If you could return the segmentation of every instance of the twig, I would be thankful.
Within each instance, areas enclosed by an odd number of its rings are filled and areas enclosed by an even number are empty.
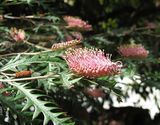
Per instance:
[[[38,20],[36,19],[43,20],[48,20],[46,17],[40,16],[28,15],[30,16],[11,16],[7,14],[6,13],[3,17],[3,18],[8,19],[15,19],[19,20],[24,19],[22,20],[31,19],[35,19]]]
[[[48,78],[54,75],[52,74],[46,74],[48,75],[34,77],[25,78],[11,79],[0,79],[0,82],[12,82],[23,81],[27,81],[39,79],[43,79]],[[6,77],[6,74],[5,75]],[[55,76],[56,76],[56,75],[55,74]]]
[[[2,17],[5,19],[24,19],[26,17],[22,16],[21,17],[11,16],[6,14]]]
[[[51,50],[50,51],[52,50],[48,48],[47,48],[37,45],[34,44],[30,42],[26,41],[23,42],[25,43],[36,48],[41,49],[47,51]]]
[[[19,55],[17,54],[24,55],[34,55],[39,54],[37,52],[35,53],[12,53],[0,55],[0,57],[10,56]]]
[[[11,76],[15,77],[15,74],[11,74],[2,72],[0,72],[0,74],[2,74],[6,76]]]
[[[52,50],[48,50],[46,51],[39,52],[27,53],[26,52],[20,53],[12,53],[0,55],[0,57],[10,56],[19,55],[17,54],[24,55],[37,55],[42,53],[54,51]]]
[[[36,23],[32,20],[31,19],[33,18],[27,18],[32,16],[19,16],[21,17],[11,16],[6,14],[2,17],[5,19],[19,20],[25,20],[29,22],[30,22],[35,25]]]

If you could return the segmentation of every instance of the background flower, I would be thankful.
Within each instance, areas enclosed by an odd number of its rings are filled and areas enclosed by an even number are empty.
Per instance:
[[[105,95],[105,94],[101,88],[85,88],[84,91],[84,93],[92,97],[98,98],[99,97],[104,97]]]
[[[148,56],[149,52],[149,51],[146,50],[143,45],[139,44],[124,44],[126,45],[122,45],[118,47],[118,51],[123,57],[130,58],[136,58],[134,59],[139,58],[146,58]]]
[[[71,29],[75,29],[81,31],[88,31],[92,30],[92,26],[88,24],[88,23],[84,21],[79,18],[74,17],[70,16],[64,16],[63,18],[64,20],[67,24],[67,28]]]

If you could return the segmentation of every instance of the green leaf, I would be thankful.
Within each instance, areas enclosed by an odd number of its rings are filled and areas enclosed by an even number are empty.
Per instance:
[[[24,110],[28,109],[30,106],[34,106],[35,108],[33,115],[32,119],[33,118],[34,119],[40,114],[38,113],[42,113],[44,116],[43,125],[46,125],[50,119],[54,124],[55,125],[65,125],[63,124],[68,125],[66,124],[74,125],[74,123],[69,120],[71,119],[65,118],[60,117],[62,118],[59,117],[64,113],[62,112],[53,112],[52,110],[58,109],[57,104],[56,106],[55,102],[45,101],[39,99],[39,97],[46,96],[42,94],[35,94],[31,93],[36,89],[29,89],[26,85],[28,84],[20,84],[15,82],[13,83],[9,82],[9,84],[15,87],[20,91],[22,92],[20,93],[23,93],[25,99],[26,97],[27,101],[23,109]],[[47,104],[52,104],[55,106],[51,107],[48,107]]]
[[[62,81],[63,85],[64,86],[69,87],[76,83],[81,79],[82,79],[82,77],[78,78],[74,78],[73,80],[73,75],[75,74],[64,73],[64,72],[60,74],[61,76]],[[71,81],[71,79],[72,79],[72,80]]]

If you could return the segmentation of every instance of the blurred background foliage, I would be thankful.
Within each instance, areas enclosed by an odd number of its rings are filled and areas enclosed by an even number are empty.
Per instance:
[[[64,124],[65,125],[71,125],[73,120],[76,125],[113,125],[113,120],[122,121],[122,118],[110,118],[110,110],[103,108],[105,101],[109,102],[109,107],[112,107],[113,103],[111,95],[116,95],[117,101],[121,102],[121,99],[132,97],[128,92],[130,90],[138,94],[146,101],[150,94],[154,94],[153,88],[159,91],[160,87],[160,64],[159,66],[160,60],[160,40],[159,42],[160,34],[160,14],[160,0],[46,0],[1,0],[0,3],[0,56],[0,61],[1,71],[6,71],[10,73],[23,70],[33,70],[34,72],[33,76],[44,75],[48,74],[49,71],[59,75],[46,80],[42,79],[35,81],[31,81],[27,88],[22,84],[18,85],[18,82],[14,85],[6,83],[7,88],[1,91],[1,94],[6,91],[12,91],[12,96],[6,97],[1,95],[0,100],[3,112],[0,111],[0,118],[2,122],[1,124],[16,124],[20,125],[25,124],[43,124],[43,116],[39,115],[37,119],[30,121],[31,113],[27,107],[27,112],[19,113],[25,104],[22,104],[22,102],[31,106],[22,99],[15,101],[16,93],[21,90],[19,95],[25,98],[29,98],[40,92],[32,92],[33,95],[29,95],[29,89],[35,88],[42,91],[39,93],[41,93],[52,97],[43,100],[54,101],[63,111],[68,113],[67,115],[73,118],[65,123],[60,120],[60,123],[54,123],[54,125]],[[65,41],[66,35],[71,34],[72,30],[64,28],[66,24],[62,17],[66,15],[78,17],[86,21],[93,26],[93,30],[88,32],[81,32],[83,36],[83,46],[88,47],[93,47],[104,50],[107,53],[112,53],[112,60],[121,60],[123,64],[122,74],[114,77],[100,78],[94,80],[90,80],[83,78],[76,77],[71,73],[69,71],[64,60],[60,56],[63,52],[48,52],[36,55],[27,55],[15,54],[18,53],[32,53],[49,50],[54,43]],[[132,42],[143,45],[149,52],[148,58],[142,60],[128,59],[121,57],[117,50],[117,47],[123,44],[133,43]],[[9,32],[12,27],[24,30],[28,40],[31,44],[12,42],[9,37]],[[92,85],[104,89],[105,97],[98,99],[84,93],[83,89]],[[122,90],[119,85],[124,82],[116,80],[126,78],[126,77],[132,80],[132,84],[124,84],[128,90]],[[140,125],[158,125],[158,113],[156,119],[153,123],[143,121]],[[139,125],[132,120],[127,123],[124,119],[125,123],[120,122],[115,125]],[[160,95],[155,95],[155,104],[159,110],[160,108],[160,101],[156,97]],[[72,89],[68,89],[73,85],[71,84],[76,84],[76,87]],[[32,102],[35,107],[36,96],[34,101]],[[60,112],[59,109],[54,109],[55,112]],[[22,63],[27,63],[23,66],[18,65]],[[21,91],[26,90],[27,95]],[[48,119],[51,120],[48,124],[52,124],[52,119]],[[0,78],[4,79],[3,73]],[[9,118],[6,122],[3,120]],[[66,116],[64,112],[63,117]]]

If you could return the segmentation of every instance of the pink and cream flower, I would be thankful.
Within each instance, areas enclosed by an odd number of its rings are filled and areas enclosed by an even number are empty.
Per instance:
[[[12,28],[11,27],[10,34],[11,37],[14,41],[19,42],[23,41],[25,38],[25,34],[24,30],[20,29]]]
[[[119,74],[122,67],[122,63],[120,61],[114,62],[112,62],[109,55],[105,55],[103,51],[97,49],[79,48],[77,49],[71,49],[67,51],[66,52],[64,58],[66,61],[71,71],[73,71],[75,74],[89,78],[94,78],[98,77],[114,75]]]
[[[80,31],[88,31],[92,30],[92,26],[86,22],[79,18],[70,16],[64,16],[63,18],[64,20],[67,24],[66,28],[79,30]]]
[[[126,45],[122,45],[118,47],[118,51],[123,57],[137,59],[142,59],[147,57],[149,53],[150,52],[146,50],[143,45],[139,44],[124,44]]]

